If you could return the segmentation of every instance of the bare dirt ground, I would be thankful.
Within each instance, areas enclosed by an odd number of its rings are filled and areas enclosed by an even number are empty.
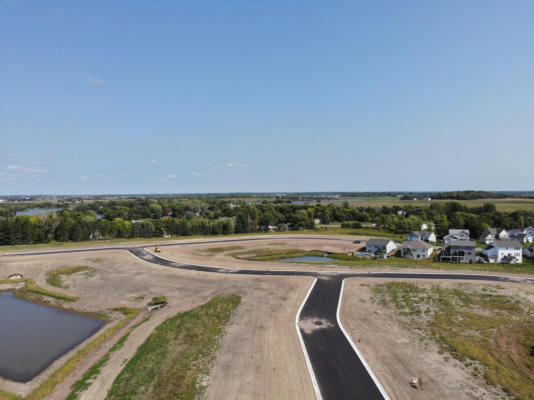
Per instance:
[[[346,280],[341,309],[341,322],[392,400],[423,399],[442,400],[455,399],[502,399],[506,397],[503,392],[493,387],[489,387],[482,379],[474,378],[464,366],[446,353],[440,355],[436,344],[429,339],[422,339],[420,334],[403,328],[402,323],[393,310],[385,308],[371,301],[371,289],[373,285],[392,281],[381,279],[364,279],[353,278]],[[507,288],[500,294],[508,294],[532,301],[534,297],[534,288],[527,285],[484,283],[479,284],[463,280],[463,284],[480,287],[498,285]],[[423,391],[416,390],[408,384],[413,376],[423,377]],[[451,287],[462,283],[446,281],[439,281],[441,287]],[[408,281],[429,287],[433,283],[421,280]]]
[[[341,267],[334,264],[324,263],[292,263],[269,261],[253,261],[238,259],[228,253],[238,251],[243,251],[259,249],[298,249],[310,251],[315,250],[330,252],[351,252],[362,246],[352,243],[351,237],[343,238],[348,240],[339,241],[316,239],[287,239],[283,237],[273,237],[272,240],[267,240],[244,242],[216,243],[197,244],[189,246],[162,247],[160,255],[163,257],[189,263],[237,268],[258,269],[287,269],[291,270],[301,268],[311,265],[310,270],[351,269],[348,267]],[[230,250],[219,253],[207,252],[208,249],[221,248],[230,248],[233,247],[241,247],[242,249]],[[152,251],[154,247],[147,247],[147,249]]]
[[[125,306],[142,308],[153,296],[166,295],[169,307],[153,312],[151,319],[134,330],[122,348],[112,354],[111,358],[83,399],[103,399],[122,366],[135,352],[137,348],[160,322],[175,314],[203,304],[213,297],[222,294],[238,294],[242,296],[242,303],[225,331],[210,380],[209,398],[226,399],[270,399],[274,397],[281,399],[313,399],[314,395],[309,375],[295,329],[295,315],[311,283],[311,278],[263,277],[233,276],[185,271],[156,266],[137,259],[125,251],[116,250],[94,253],[79,253],[6,258],[0,256],[0,279],[16,272],[35,280],[38,285],[74,296],[80,296],[79,300],[65,306],[90,311],[104,311],[112,307]],[[106,344],[82,361],[74,373],[57,387],[49,399],[64,399],[70,391],[70,385],[82,376],[83,371],[99,359],[113,343],[124,333],[124,329]],[[95,269],[95,273],[89,276],[79,273],[62,279],[70,287],[64,290],[46,285],[46,271],[63,266],[87,265]],[[56,363],[28,384],[21,384],[5,381],[0,383],[0,387],[25,395],[57,367]],[[64,357],[68,358],[76,349]]]

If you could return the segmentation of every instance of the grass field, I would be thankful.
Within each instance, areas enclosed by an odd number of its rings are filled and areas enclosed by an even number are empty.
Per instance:
[[[225,297],[219,296],[201,306],[168,319],[158,326],[155,330],[139,348],[134,356],[128,362],[113,383],[106,398],[110,400],[126,400],[141,399],[164,400],[171,399],[192,400],[201,398],[205,388],[203,381],[208,375],[218,347],[218,339],[224,327],[240,303],[240,297],[235,295]]]
[[[442,351],[446,351],[470,368],[473,375],[482,377],[487,383],[501,387],[504,392],[523,400],[534,399],[534,324],[531,319],[532,305],[529,301],[520,301],[519,297],[500,293],[504,288],[494,286],[477,289],[467,285],[450,288],[443,288],[436,284],[429,288],[415,284],[400,282],[392,282],[378,285],[372,288],[374,301],[386,307],[391,306],[408,326],[415,327],[438,343]]]

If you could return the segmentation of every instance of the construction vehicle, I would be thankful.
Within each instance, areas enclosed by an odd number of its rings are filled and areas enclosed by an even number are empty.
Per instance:
[[[161,249],[159,245],[156,245],[155,250],[153,250],[157,253],[160,253],[161,251]]]

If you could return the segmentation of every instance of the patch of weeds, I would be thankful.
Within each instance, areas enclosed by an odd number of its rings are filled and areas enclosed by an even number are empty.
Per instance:
[[[62,278],[63,275],[72,275],[76,273],[84,271],[89,274],[94,273],[94,269],[87,266],[66,266],[48,271],[46,281],[50,285],[56,287],[67,289],[69,286],[63,283]]]
[[[161,303],[166,303],[167,301],[167,300],[166,296],[159,296],[157,297],[152,297],[151,301],[148,304],[148,306],[152,306]]]
[[[232,251],[241,250],[245,247],[239,246],[228,246],[226,247],[217,247],[209,248],[199,251],[202,253],[208,255],[213,255]]]
[[[36,285],[32,279],[25,279],[25,287],[20,289],[14,290],[13,294],[15,297],[31,301],[36,301],[31,296],[31,294],[42,296],[50,297],[59,300],[68,302],[72,302],[77,301],[78,297],[71,296],[61,293],[42,288]]]

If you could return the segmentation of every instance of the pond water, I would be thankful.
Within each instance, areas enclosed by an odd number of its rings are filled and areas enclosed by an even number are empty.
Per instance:
[[[59,211],[62,209],[60,208],[32,208],[32,209],[21,211],[16,212],[16,216],[23,215],[33,215],[41,213],[49,213]]]
[[[25,382],[30,380],[41,372],[54,361],[100,329],[104,323],[99,320],[14,298],[12,292],[0,292],[0,376],[14,381]]]
[[[305,262],[322,262],[333,261],[334,259],[330,257],[314,256],[302,256],[300,257],[293,257],[280,259],[279,261],[286,261]]]

